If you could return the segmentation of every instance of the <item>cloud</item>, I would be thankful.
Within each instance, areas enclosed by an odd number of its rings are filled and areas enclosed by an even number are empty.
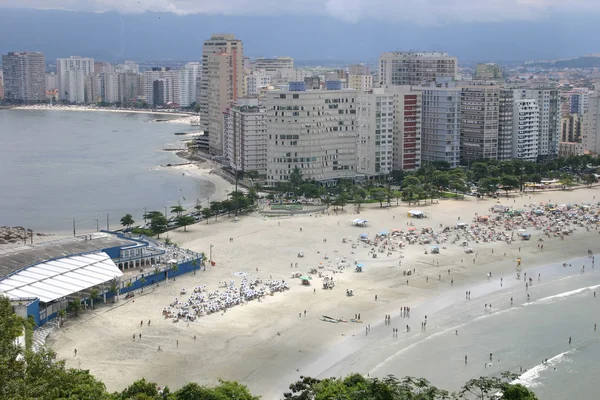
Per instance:
[[[444,24],[460,22],[490,22],[532,20],[543,18],[553,12],[567,11],[572,12],[600,13],[600,3],[596,0],[405,0],[17,0],[0,0],[0,8],[16,8],[59,9],[76,11],[95,12],[115,11],[123,13],[164,12],[180,15],[193,14],[212,14],[252,16],[307,15],[330,16],[351,23],[366,19],[371,19],[404,22],[415,22],[419,24]]]

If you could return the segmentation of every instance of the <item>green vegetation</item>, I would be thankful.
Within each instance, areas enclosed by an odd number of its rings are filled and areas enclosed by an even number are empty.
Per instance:
[[[66,368],[64,361],[58,361],[53,351],[43,348],[37,353],[16,345],[14,339],[21,335],[26,322],[12,312],[10,301],[4,297],[0,297],[0,398],[14,400],[34,399],[39,400],[71,399],[106,400],[259,400],[260,398],[251,394],[247,387],[236,382],[220,380],[218,385],[211,387],[190,383],[173,392],[167,386],[159,392],[157,384],[143,379],[137,380],[121,392],[110,393],[106,391],[105,385],[85,370]],[[492,400],[537,400],[535,394],[523,386],[510,384],[517,376],[506,372],[501,378],[485,377],[469,380],[459,392],[450,394],[431,385],[427,380],[409,377],[398,379],[391,375],[382,379],[365,377],[355,373],[344,378],[330,378],[322,380],[305,377],[289,386],[289,392],[283,394],[283,399],[298,400],[435,400],[439,399]]]
[[[157,235],[157,238],[160,238],[160,234],[166,232],[168,228],[168,221],[166,217],[161,213],[157,211],[153,211],[150,220],[150,228],[153,233]]]
[[[196,222],[195,218],[191,216],[183,215],[179,215],[176,220],[177,226],[183,226],[184,228],[184,232],[188,231],[186,230],[187,226],[192,224]]]
[[[131,227],[135,222],[131,214],[127,213],[124,217],[123,216],[120,220],[121,225],[127,228],[131,228]]]

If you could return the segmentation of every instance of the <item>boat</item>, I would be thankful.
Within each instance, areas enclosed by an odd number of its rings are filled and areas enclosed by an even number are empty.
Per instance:
[[[178,135],[185,135],[188,133],[184,132],[176,132],[173,134]]]
[[[338,323],[340,322],[334,319],[323,317],[319,318],[323,321],[333,323]]]

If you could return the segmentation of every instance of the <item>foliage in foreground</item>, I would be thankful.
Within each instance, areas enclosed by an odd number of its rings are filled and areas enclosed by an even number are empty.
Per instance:
[[[57,361],[53,351],[44,348],[36,353],[16,345],[15,340],[23,331],[24,321],[13,313],[8,299],[0,295],[0,400],[53,400],[57,399],[80,400],[259,400],[246,387],[236,382],[220,380],[218,386],[210,387],[189,383],[178,390],[172,392],[166,387],[158,391],[158,384],[142,379],[137,381],[121,392],[108,393],[104,384],[85,370],[66,368],[64,361]],[[537,400],[536,396],[523,386],[509,384],[516,376],[504,373],[503,378],[480,378],[469,381],[458,393],[452,394],[434,387],[426,380],[409,377],[400,380],[392,376],[382,379],[365,377],[358,374],[353,374],[343,379],[332,378],[322,380],[306,377],[290,385],[290,392],[284,394],[282,398],[292,400],[428,400],[451,399],[496,400]]]

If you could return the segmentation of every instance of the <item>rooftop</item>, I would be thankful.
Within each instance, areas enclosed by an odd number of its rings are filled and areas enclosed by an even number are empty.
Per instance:
[[[17,248],[13,248],[5,250],[0,250],[0,278],[30,265],[48,260],[86,252],[95,251],[118,246],[131,245],[132,242],[107,233],[94,233],[91,240],[87,240],[82,236],[66,239],[45,242],[40,244],[28,245]]]

